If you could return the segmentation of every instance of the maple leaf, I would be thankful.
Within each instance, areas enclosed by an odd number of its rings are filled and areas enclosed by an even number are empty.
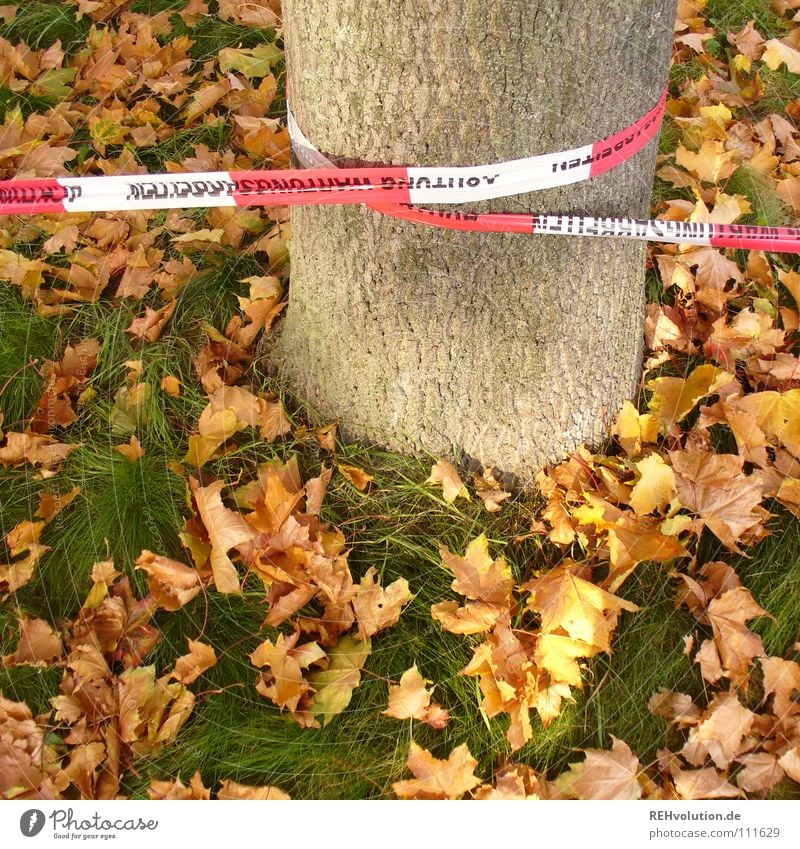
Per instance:
[[[755,21],[751,20],[737,33],[728,33],[727,36],[729,42],[737,49],[739,53],[746,56],[752,60],[757,60],[762,56],[765,40],[761,34],[755,27]]]
[[[728,692],[715,695],[702,718],[692,727],[681,754],[692,765],[700,767],[710,755],[716,767],[727,770],[732,759],[741,753],[748,744],[745,740],[751,729],[756,717],[754,713],[742,705],[734,692]]]
[[[473,793],[473,798],[477,800],[517,800],[540,799],[540,788],[545,782],[539,778],[533,769],[524,764],[508,764],[495,773],[494,786],[486,784],[480,786]]]
[[[671,692],[662,687],[658,692],[652,695],[648,702],[648,708],[654,715],[664,717],[670,722],[692,725],[700,718],[700,710],[688,694]]]
[[[159,310],[146,307],[145,316],[133,319],[126,332],[137,338],[150,342],[154,342],[158,340],[167,323],[173,314],[177,304],[177,300],[172,300]]]
[[[175,664],[174,670],[169,677],[187,685],[192,683],[207,670],[217,664],[217,658],[213,647],[197,641],[189,640],[189,653],[178,658]]]
[[[727,677],[737,686],[743,686],[748,682],[750,662],[756,657],[762,657],[766,654],[760,637],[747,628],[746,622],[753,618],[769,614],[757,604],[747,589],[743,587],[737,587],[722,594],[710,602],[706,613],[714,634],[713,645],[719,657],[723,673]]]
[[[389,692],[388,707],[382,714],[401,720],[412,718],[417,719],[439,729],[443,728],[450,717],[448,712],[442,709],[440,705],[431,703],[432,692],[426,689],[426,685],[431,683],[422,677],[415,665],[402,674],[399,685],[389,685]]]
[[[144,455],[144,451],[138,439],[135,435],[131,435],[129,443],[114,446],[115,450],[121,454],[132,463],[140,459]]]
[[[166,610],[178,610],[194,598],[201,591],[200,579],[195,569],[179,562],[144,549],[134,565],[147,574],[150,593],[155,597],[159,605]]]
[[[238,71],[248,78],[259,77],[264,77],[270,74],[272,67],[283,58],[283,52],[273,44],[263,44],[251,49],[238,48],[240,49],[224,48],[219,53],[219,63],[220,69],[223,73],[233,70]]]
[[[482,534],[469,543],[464,557],[453,554],[445,547],[440,547],[440,553],[444,566],[454,573],[455,578],[451,585],[453,590],[470,599],[481,601],[503,607],[510,605],[511,594],[514,584],[514,579],[508,564],[503,558],[493,560],[489,554],[487,537]]]
[[[687,551],[674,535],[668,535],[662,532],[665,524],[659,518],[649,517],[637,518],[630,514],[621,516],[608,532],[608,546],[612,570],[604,582],[609,592],[616,592],[628,576],[639,563],[649,561],[667,561],[687,555]]]
[[[667,465],[659,455],[653,454],[635,464],[639,477],[631,492],[629,503],[639,517],[657,510],[662,511],[672,499],[675,493],[675,476],[671,467]]]
[[[605,651],[610,650],[610,637],[614,627],[606,615],[606,611],[614,613],[621,610],[634,611],[639,609],[636,605],[607,592],[596,585],[579,577],[563,566],[558,566],[544,575],[525,584],[522,588],[530,593],[526,606],[541,616],[541,629],[545,634],[563,630],[572,638]]]
[[[794,748],[782,754],[778,761],[780,767],[784,770],[786,774],[796,782],[800,782],[800,746],[795,746]]]
[[[262,786],[254,786],[242,784],[229,779],[221,781],[217,794],[218,800],[259,800],[288,801],[291,797],[278,787],[266,785]]]
[[[676,790],[680,798],[685,800],[700,799],[733,798],[741,796],[741,791],[729,783],[713,766],[704,769],[690,770],[677,768],[672,770],[672,774]]]
[[[210,790],[203,785],[201,773],[197,770],[186,787],[179,778],[170,781],[160,780],[153,780],[148,790],[148,797],[152,800],[210,800]]]
[[[342,464],[337,464],[337,467],[347,480],[357,489],[361,491],[365,490],[374,477],[358,467]]]
[[[748,793],[767,792],[783,779],[785,773],[776,754],[767,752],[753,752],[736,757],[742,768],[737,772],[735,777],[736,783],[741,790]]]
[[[680,504],[701,516],[711,531],[731,550],[738,551],[738,543],[745,535],[757,539],[763,523],[771,515],[759,506],[763,495],[763,478],[757,471],[747,476],[742,473],[743,459],[738,455],[716,454],[695,450],[670,452],[669,456],[676,475],[676,488]]]
[[[297,645],[300,632],[296,631],[287,638],[283,634],[279,634],[275,642],[267,640],[260,644],[250,655],[250,659],[254,666],[261,668],[266,667],[269,671],[261,675],[256,686],[258,692],[275,703],[282,710],[287,707],[301,724],[317,724],[311,716],[308,723],[303,721],[303,716],[314,690],[304,677],[303,671],[325,659],[326,653],[314,642]]]
[[[49,436],[30,433],[6,432],[6,444],[0,448],[0,465],[9,466],[16,466],[26,463],[37,465],[49,470],[61,464],[78,446],[74,444],[61,443]]]
[[[466,744],[460,745],[454,749],[446,760],[437,759],[428,751],[411,740],[407,766],[414,775],[414,779],[399,781],[393,784],[394,793],[401,799],[458,799],[480,784],[480,779],[473,774],[478,761],[473,758]]]
[[[763,687],[765,699],[773,695],[773,711],[779,722],[783,722],[789,718],[800,713],[800,705],[794,693],[800,693],[800,664],[794,661],[787,660],[777,657],[770,657],[760,656],[760,661],[763,671]]]
[[[329,664],[327,669],[312,674],[309,679],[316,692],[310,710],[311,716],[322,717],[325,726],[333,717],[341,713],[349,704],[354,690],[360,682],[362,668],[371,651],[371,641],[368,639],[360,641],[348,636],[342,638],[328,653]]]
[[[403,607],[412,599],[407,580],[401,577],[385,588],[375,581],[376,567],[370,567],[362,578],[352,601],[352,606],[359,624],[359,636],[363,639],[370,637],[397,622]]]
[[[498,606],[481,602],[470,602],[461,608],[456,601],[445,601],[431,606],[431,615],[434,620],[439,622],[444,629],[452,633],[464,635],[482,633],[491,629],[503,612]]]
[[[732,151],[726,151],[722,142],[715,139],[710,139],[703,142],[698,152],[692,152],[679,143],[676,153],[676,162],[702,181],[715,184],[719,183],[730,177],[737,166],[736,159],[736,153]]]
[[[658,418],[651,414],[639,414],[631,402],[626,400],[623,404],[612,431],[617,437],[625,453],[630,457],[638,455],[642,449],[642,445],[646,443],[655,443],[658,438]]]
[[[19,629],[19,638],[17,648],[13,655],[4,656],[2,660],[5,667],[24,665],[46,666],[55,660],[61,658],[63,650],[60,638],[54,632],[50,624],[41,619],[30,619],[23,617],[18,619]]]
[[[81,493],[81,487],[76,485],[66,492],[60,495],[48,492],[41,492],[39,496],[39,505],[34,515],[49,522],[76,498]]]
[[[222,503],[221,492],[225,485],[225,481],[217,481],[205,487],[195,486],[193,492],[199,515],[206,529],[211,545],[210,560],[216,588],[221,593],[237,593],[241,592],[237,570],[227,553],[231,549],[244,543],[251,542],[257,537],[257,533],[240,514],[230,510]]]
[[[537,666],[549,674],[551,680],[577,687],[581,687],[581,669],[577,659],[589,658],[599,653],[602,649],[595,645],[563,635],[550,633],[543,633],[538,638],[533,658]]]
[[[442,485],[444,500],[448,503],[454,502],[458,497],[462,497],[467,500],[471,500],[466,487],[454,466],[446,460],[439,460],[432,468],[430,476],[424,483],[431,484],[441,483]]]
[[[641,788],[637,777],[643,771],[640,762],[625,742],[611,735],[613,743],[610,751],[587,749],[585,761],[574,766],[551,782],[551,792],[555,792],[557,798],[593,799],[598,800],[635,800],[641,798]]]
[[[35,719],[27,703],[8,700],[0,692],[0,795],[4,799],[57,799],[68,783],[59,777],[59,758],[45,737],[46,731],[41,718]]]
[[[777,70],[781,64],[785,64],[789,72],[796,74],[800,73],[800,52],[784,40],[776,39],[769,39],[764,46],[764,51],[761,57],[762,61],[772,70]]]
[[[700,400],[708,395],[718,392],[721,388],[735,380],[733,375],[710,364],[704,364],[697,367],[688,378],[664,377],[657,378],[648,382],[647,387],[653,391],[649,404],[650,410],[660,418],[662,431],[667,432],[671,426],[685,418]]]
[[[8,563],[0,563],[0,593],[11,593],[15,592],[29,582],[34,575],[37,563],[45,553],[49,551],[49,547],[40,545],[38,540],[45,523],[41,522],[34,523],[24,519],[6,535],[5,540],[12,558],[23,554],[26,556]]]
[[[180,397],[181,389],[181,382],[176,376],[168,375],[162,378],[160,386],[163,391],[175,398]]]

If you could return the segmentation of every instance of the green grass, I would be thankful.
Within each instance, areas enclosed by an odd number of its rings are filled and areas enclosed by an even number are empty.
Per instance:
[[[60,40],[62,49],[69,55],[79,52],[84,47],[91,23],[86,15],[78,22],[75,12],[77,7],[54,0],[36,0],[36,2],[18,4],[17,13],[11,23],[0,23],[0,35],[13,43],[23,41],[29,48],[41,50]]]
[[[755,26],[766,39],[782,37],[786,35],[789,29],[788,24],[772,11],[769,4],[761,0],[710,0],[704,10],[703,14],[718,31],[719,35],[723,37],[729,32],[734,34],[738,32],[751,20],[755,21]]]

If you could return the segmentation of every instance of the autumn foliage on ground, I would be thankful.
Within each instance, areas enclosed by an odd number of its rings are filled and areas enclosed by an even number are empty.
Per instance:
[[[0,694],[0,798],[285,799],[298,784],[277,755],[271,771],[237,766],[234,750],[178,774],[161,755],[186,751],[200,709],[237,696],[247,703],[253,723],[248,753],[277,722],[298,746],[332,738],[357,708],[401,759],[376,795],[416,798],[706,799],[796,794],[800,776],[800,644],[796,630],[786,656],[769,654],[757,626],[771,617],[732,565],[752,556],[800,517],[800,276],[787,256],[652,244],[649,254],[646,354],[639,404],[625,403],[598,454],[584,447],[538,476],[536,496],[508,492],[493,469],[468,478],[444,458],[397,490],[432,500],[459,529],[459,547],[427,537],[419,571],[399,576],[382,560],[368,526],[393,515],[341,507],[393,492],[390,484],[337,439],[337,423],[318,421],[261,368],[288,296],[288,210],[226,209],[9,217],[0,226],[0,279],[19,308],[16,329],[25,351],[0,348],[18,367],[0,376],[0,492],[21,517],[5,528],[0,560],[4,692]],[[63,38],[27,38],[36,12],[1,5],[2,178],[287,167],[289,158],[283,98],[279,2],[74,0],[50,7]],[[721,27],[712,2],[681,0],[653,214],[669,220],[784,224],[800,212],[800,2],[758,3],[733,31]],[[655,757],[646,759],[611,730],[608,746],[567,751],[558,770],[535,756],[536,741],[583,699],[596,664],[606,659],[624,683],[627,669],[614,667],[615,635],[643,612],[630,590],[649,563],[690,625],[677,648],[700,685],[688,694],[665,682],[648,694],[647,708],[664,730]],[[133,532],[130,503],[106,524],[94,557],[65,531],[73,515],[94,516],[107,507],[97,480],[139,488],[156,467],[168,480],[144,506],[144,530]],[[440,680],[426,643],[466,660]],[[348,743],[338,737],[317,770],[359,770],[333,756]],[[234,679],[215,685],[211,676],[226,657],[237,658]],[[501,737],[488,752],[477,752],[482,726]],[[53,344],[43,355],[29,338],[49,333]],[[69,580],[77,603],[53,596]],[[431,596],[430,569],[443,577]],[[36,681],[29,700],[14,695]],[[403,653],[388,640],[403,632]]]

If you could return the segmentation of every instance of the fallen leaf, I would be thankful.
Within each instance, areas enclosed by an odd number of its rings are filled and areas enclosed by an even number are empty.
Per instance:
[[[432,468],[430,476],[424,483],[429,484],[442,483],[444,501],[448,503],[454,502],[456,498],[462,497],[467,500],[471,500],[467,489],[453,465],[447,461],[443,460],[439,460]]]
[[[217,657],[213,647],[200,642],[188,640],[189,653],[178,658],[175,664],[174,670],[170,677],[186,685],[193,683],[204,672],[216,665]]]
[[[328,724],[333,717],[341,713],[349,704],[354,690],[360,682],[362,668],[371,651],[371,643],[369,639],[360,641],[348,636],[341,638],[334,648],[328,651],[329,668],[309,675],[309,680],[315,691],[314,700],[309,712],[314,716],[322,718],[324,726]]]
[[[336,464],[339,470],[359,491],[364,491],[367,487],[375,478],[358,467],[341,464]]]
[[[241,784],[232,780],[223,780],[217,792],[217,799],[222,800],[276,800],[285,801],[290,800],[290,796],[277,787],[267,785],[263,786],[253,786]]]
[[[467,744],[462,744],[455,748],[446,760],[436,759],[431,753],[419,746],[412,739],[407,765],[416,778],[393,783],[393,790],[400,799],[458,799],[480,784],[480,779],[473,774],[478,761],[472,757]]]
[[[432,692],[426,689],[426,685],[431,683],[422,677],[415,664],[401,676],[399,685],[389,685],[388,707],[382,714],[401,720],[412,718],[419,720],[439,729],[443,728],[449,718],[449,713],[441,708],[438,704],[431,704]]]
[[[412,598],[407,580],[400,577],[384,589],[375,579],[378,570],[371,566],[362,578],[357,588],[357,592],[352,601],[353,608],[359,624],[359,635],[362,640],[372,636],[382,630],[395,624],[399,619],[402,609]]]

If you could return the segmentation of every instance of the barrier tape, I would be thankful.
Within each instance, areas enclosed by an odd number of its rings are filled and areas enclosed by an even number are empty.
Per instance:
[[[601,217],[532,213],[473,213],[424,209],[407,204],[379,204],[369,203],[369,207],[384,214],[423,224],[465,231],[609,237],[694,245],[793,253],[800,253],[800,228],[796,228],[636,219],[627,217]],[[325,168],[332,169],[337,167],[315,148],[303,133],[290,111],[288,126],[293,149],[299,161],[308,168],[318,169]],[[622,133],[611,138],[618,139]]]
[[[0,181],[0,215],[39,213],[116,211],[123,210],[233,206],[378,203],[382,204],[463,203],[510,196],[582,181],[603,173],[623,163],[644,147],[659,132],[667,93],[665,89],[658,103],[644,116],[625,129],[601,141],[568,150],[489,165],[460,167],[388,167],[336,169],[307,142],[307,156],[319,162],[319,168],[273,171],[229,171],[121,176],[67,177]],[[291,118],[291,128],[297,138],[300,130]]]
[[[304,169],[273,171],[227,171],[145,175],[12,180],[0,181],[0,215],[234,206],[261,206],[314,204],[363,204],[384,214],[427,225],[466,231],[608,237],[793,253],[800,253],[800,228],[704,223],[532,213],[477,213],[430,210],[415,205],[421,203],[456,204],[506,197],[583,181],[611,170],[637,154],[659,132],[667,93],[665,89],[657,105],[630,126],[598,142],[569,150],[483,166],[338,168],[308,141],[290,112],[288,125],[293,148]]]

